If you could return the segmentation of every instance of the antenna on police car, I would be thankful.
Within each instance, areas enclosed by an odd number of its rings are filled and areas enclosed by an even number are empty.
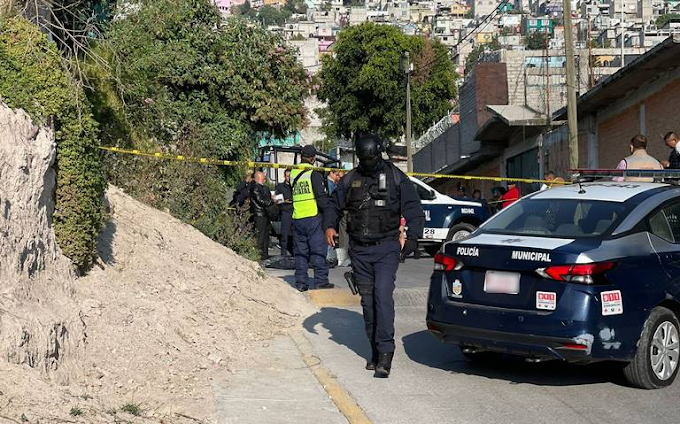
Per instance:
[[[571,176],[572,183],[578,184],[579,188],[578,194],[585,194],[586,192],[583,187],[582,184],[584,182],[580,172],[580,170],[572,170],[570,171],[572,174],[572,178]]]

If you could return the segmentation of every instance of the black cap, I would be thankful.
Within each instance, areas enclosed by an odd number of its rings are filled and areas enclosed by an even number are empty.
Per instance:
[[[317,155],[317,151],[315,147],[312,145],[306,145],[302,148],[301,152],[302,156],[308,157],[312,157]]]

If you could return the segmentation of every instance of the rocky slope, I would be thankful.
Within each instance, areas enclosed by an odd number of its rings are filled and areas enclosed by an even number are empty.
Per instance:
[[[88,275],[76,280],[66,259],[60,254],[50,227],[52,209],[54,143],[51,131],[32,125],[29,116],[0,104],[0,295],[0,422],[158,422],[216,422],[210,377],[246,355],[252,342],[266,339],[296,325],[310,311],[305,299],[282,281],[266,276],[255,263],[244,259],[167,214],[140,203],[111,186],[107,194],[110,216],[98,244],[99,261]]]

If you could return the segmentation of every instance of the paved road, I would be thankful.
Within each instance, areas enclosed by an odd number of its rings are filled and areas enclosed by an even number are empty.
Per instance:
[[[433,260],[425,254],[421,260],[409,260],[400,267],[395,298],[397,306],[396,332],[397,348],[392,376],[386,380],[373,379],[371,373],[362,369],[370,349],[362,329],[361,309],[354,307],[325,307],[304,322],[307,337],[323,362],[357,401],[375,423],[453,422],[458,423],[617,423],[677,423],[679,418],[680,381],[666,390],[644,391],[625,387],[616,364],[581,366],[557,363],[529,364],[511,357],[491,366],[474,365],[465,360],[457,347],[438,342],[426,331],[424,321],[427,284]],[[345,269],[331,271],[331,281],[345,288],[341,275]],[[278,271],[287,281],[292,282],[291,271]]]

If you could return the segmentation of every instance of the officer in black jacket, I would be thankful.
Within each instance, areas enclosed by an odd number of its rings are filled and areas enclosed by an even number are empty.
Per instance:
[[[262,260],[269,259],[269,253],[270,219],[268,215],[268,209],[273,203],[272,197],[268,188],[264,185],[266,181],[266,175],[262,172],[256,172],[254,176],[254,184],[251,190],[250,201],[251,213],[253,217],[255,225],[255,229],[257,234],[257,244]]]
[[[233,197],[229,205],[232,207],[242,207],[247,199],[249,198],[254,182],[252,178],[252,173],[248,172],[245,176],[243,181],[240,182],[234,190]]]
[[[283,195],[284,201],[280,206],[281,218],[280,217],[281,227],[281,239],[280,237],[281,255],[283,256],[287,255],[291,244],[292,222],[293,206],[292,199],[291,172],[289,168],[284,171],[284,181],[280,183],[276,186],[276,195]]]
[[[369,134],[359,136],[356,142],[356,152],[360,165],[341,179],[331,198],[329,213],[324,215],[327,243],[334,247],[337,233],[338,221],[343,211],[347,211],[347,229],[350,241],[350,253],[355,282],[360,295],[367,336],[372,346],[372,354],[366,365],[366,369],[375,370],[374,377],[385,378],[389,376],[395,347],[394,338],[394,303],[393,294],[397,269],[400,261],[400,254],[407,255],[418,250],[418,235],[423,233],[425,217],[418,195],[413,184],[406,175],[392,164],[382,159],[383,145],[378,137]],[[400,253],[399,231],[401,215],[405,218],[408,226],[407,239],[404,248]]]

